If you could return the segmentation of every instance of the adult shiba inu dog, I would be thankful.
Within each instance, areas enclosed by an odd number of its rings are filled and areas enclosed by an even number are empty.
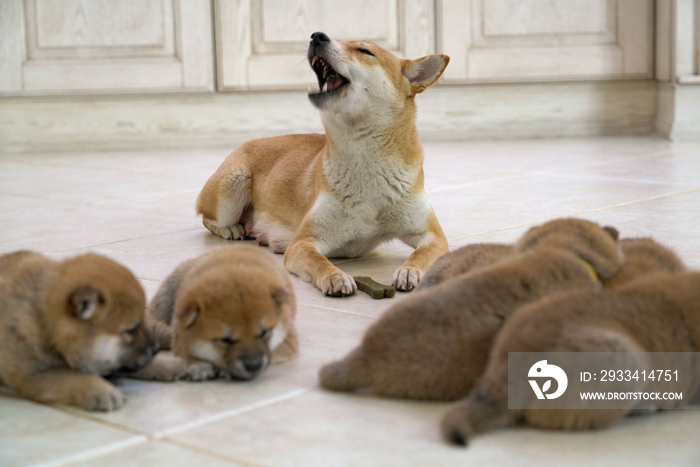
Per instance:
[[[456,256],[467,260],[466,265],[475,265],[475,258],[493,258],[493,253],[501,259],[489,266],[483,266],[418,292],[389,308],[366,332],[360,345],[342,360],[324,366],[320,372],[321,387],[338,391],[370,390],[374,394],[387,397],[434,400],[455,400],[466,396],[485,369],[494,340],[504,321],[518,308],[546,297],[581,289],[596,290],[622,266],[622,256],[616,241],[618,231],[581,219],[558,219],[530,229],[514,246],[492,248],[492,244],[481,248],[485,256],[475,255],[473,249],[464,250]]]
[[[163,349],[171,349],[176,357],[175,362],[158,358],[134,376],[145,379],[170,380],[184,377],[193,380],[210,379],[220,374],[240,379],[251,379],[264,370],[270,363],[287,359],[297,354],[298,340],[294,322],[296,310],[296,300],[289,276],[269,253],[257,247],[243,244],[219,248],[181,264],[167,277],[149,305],[147,312],[147,324]],[[180,371],[173,371],[179,361]]]
[[[156,344],[147,334],[143,325],[145,294],[135,277],[124,267],[105,257],[89,253],[58,262],[34,252],[22,251],[0,257],[0,383],[15,389],[21,396],[37,401],[67,404],[90,410],[115,410],[124,405],[126,399],[117,388],[101,377],[123,370],[136,370],[148,364],[158,349]]]
[[[322,32],[313,33],[307,52],[309,62],[318,79],[320,90],[308,96],[319,110],[326,133],[282,136],[251,141],[236,149],[206,183],[198,198],[197,210],[203,217],[203,225],[213,233],[227,239],[253,238],[279,253],[285,252],[284,265],[291,272],[312,283],[326,295],[341,296],[353,294],[357,289],[352,277],[333,265],[326,257],[356,257],[367,253],[382,242],[397,238],[416,249],[393,275],[393,284],[398,290],[407,291],[414,288],[433,261],[448,250],[446,239],[424,191],[423,154],[414,121],[416,113],[415,96],[437,81],[450,60],[446,55],[432,55],[414,60],[400,59],[371,41],[335,42]]]
[[[632,372],[659,368],[651,363],[652,355],[643,352],[662,352],[687,353],[700,351],[700,272],[677,272],[647,275],[614,289],[597,291],[582,291],[548,299],[521,308],[506,322],[497,338],[485,372],[467,399],[448,412],[442,422],[443,435],[450,442],[466,445],[472,436],[491,429],[522,424],[546,429],[575,430],[595,429],[610,426],[633,410],[642,401],[630,401],[627,408],[609,409],[595,409],[591,401],[581,401],[579,397],[580,383],[574,378],[570,378],[566,394],[554,402],[565,401],[564,408],[550,408],[528,392],[529,399],[522,404],[528,409],[508,409],[508,352],[627,352],[619,357]],[[676,380],[656,378],[654,390],[683,392],[682,400],[654,400],[657,409],[675,408],[700,402],[700,362],[689,353],[690,358],[674,369],[685,376]],[[630,380],[630,391],[645,391],[649,382],[643,379]],[[614,366],[610,358],[607,363]]]

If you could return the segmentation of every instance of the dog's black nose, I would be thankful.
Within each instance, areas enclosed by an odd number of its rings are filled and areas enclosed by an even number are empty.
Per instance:
[[[330,39],[325,33],[321,32],[316,32],[311,35],[312,43],[316,46],[324,44],[330,42]]]
[[[249,358],[251,359],[246,359],[242,361],[243,364],[246,370],[250,373],[254,373],[258,371],[262,368],[263,364],[262,358]]]

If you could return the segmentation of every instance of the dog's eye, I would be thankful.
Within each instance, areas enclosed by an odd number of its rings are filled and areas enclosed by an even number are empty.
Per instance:
[[[220,339],[219,340],[219,341],[227,345],[232,345],[237,341],[231,337],[225,337]]]
[[[362,48],[358,48],[357,50],[362,53],[370,56],[374,57],[374,54],[368,50]]]
[[[141,325],[136,325],[136,326],[132,328],[125,331],[123,332],[131,336],[136,336],[139,330],[139,326]]]
[[[266,338],[269,334],[270,330],[268,329],[262,329],[258,337],[262,338]]]

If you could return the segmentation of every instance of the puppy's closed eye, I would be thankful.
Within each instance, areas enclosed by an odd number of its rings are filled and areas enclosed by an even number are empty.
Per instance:
[[[230,346],[231,345],[235,344],[237,341],[231,337],[229,336],[219,339],[215,340],[222,343],[223,343]]]
[[[271,333],[271,329],[262,329],[258,336],[260,338],[265,339],[269,337]]]

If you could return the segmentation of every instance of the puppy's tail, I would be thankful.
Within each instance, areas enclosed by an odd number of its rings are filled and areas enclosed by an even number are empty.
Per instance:
[[[516,414],[508,410],[504,404],[492,398],[487,391],[480,389],[471,393],[469,397],[446,413],[441,422],[441,429],[444,439],[448,442],[466,447],[474,435],[493,429],[515,425],[517,419]]]
[[[349,392],[370,387],[371,383],[367,366],[360,346],[349,354],[343,359],[326,365],[322,367],[319,374],[321,386],[329,390],[345,392]]]

